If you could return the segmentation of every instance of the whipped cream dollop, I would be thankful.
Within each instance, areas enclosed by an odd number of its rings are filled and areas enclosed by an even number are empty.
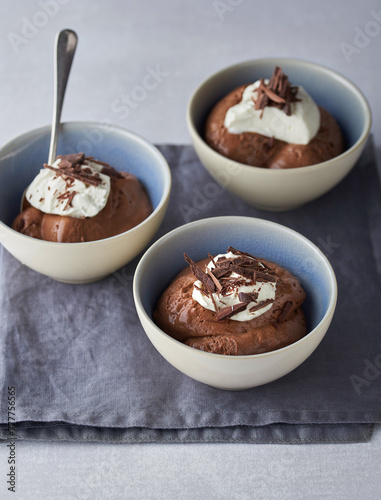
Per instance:
[[[47,168],[43,168],[28,187],[25,195],[28,202],[34,207],[45,213],[78,218],[93,217],[99,213],[106,205],[110,192],[110,176],[100,173],[103,165],[85,158],[81,166],[86,171],[86,175],[97,175],[100,179],[99,185],[91,185],[77,179],[71,179],[62,175],[57,175],[57,173]],[[53,168],[59,169],[62,160],[59,157],[52,165]]]
[[[291,102],[291,114],[287,115],[283,110],[276,107],[267,106],[262,110],[260,109],[256,110],[254,106],[254,102],[257,98],[257,90],[260,85],[260,80],[256,82],[246,87],[243,93],[241,102],[229,108],[226,113],[224,124],[230,133],[237,134],[248,132],[252,132],[257,133],[293,144],[301,144],[306,145],[315,137],[320,127],[320,112],[318,107],[308,93],[299,85],[296,96],[299,101]],[[270,80],[264,80],[266,86]]]
[[[233,271],[228,273],[226,277],[227,282],[221,291],[212,292],[213,300],[208,294],[201,291],[205,289],[201,281],[196,280],[193,287],[192,298],[203,307],[209,310],[216,312],[226,307],[231,307],[242,303],[239,293],[252,294],[257,297],[247,304],[245,309],[229,317],[229,319],[237,321],[249,321],[263,314],[271,308],[275,299],[276,289],[276,281],[255,281]],[[218,264],[218,260],[233,259],[237,259],[242,256],[233,253],[230,251],[224,254],[219,254],[212,259]],[[253,263],[262,268],[265,273],[267,269],[257,260],[252,257]],[[211,259],[207,266],[211,272],[216,267]],[[270,302],[262,307],[256,307],[265,301]]]

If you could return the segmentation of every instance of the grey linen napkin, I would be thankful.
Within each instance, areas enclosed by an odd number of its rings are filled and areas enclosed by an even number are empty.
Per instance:
[[[317,244],[328,257],[337,275],[339,290],[337,311],[325,339],[308,360],[290,374],[270,384],[241,392],[226,392],[203,385],[183,375],[165,361],[147,339],[136,315],[132,294],[132,278],[138,259],[101,282],[78,286],[61,284],[32,271],[19,263],[2,248],[0,254],[0,374],[1,388],[0,413],[0,440],[10,440],[7,406],[8,387],[15,387],[16,435],[18,439],[39,439],[112,442],[240,442],[275,443],[354,442],[370,440],[374,423],[381,423],[381,340],[379,328],[381,256],[381,193],[375,160],[373,144],[370,140],[357,166],[341,184],[323,197],[299,209],[284,213],[267,213],[252,208],[217,185],[202,167],[190,146],[159,146],[172,168],[173,188],[168,212],[157,237],[178,226],[192,220],[219,215],[242,215],[259,217],[275,221],[297,230]]]

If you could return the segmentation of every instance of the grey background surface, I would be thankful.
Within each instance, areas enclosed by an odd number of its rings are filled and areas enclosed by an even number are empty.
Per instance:
[[[71,28],[77,31],[80,39],[63,113],[63,120],[94,120],[110,122],[131,129],[156,143],[189,143],[184,116],[187,99],[197,84],[216,70],[233,63],[252,58],[277,55],[303,58],[327,65],[344,74],[360,87],[368,99],[373,111],[373,129],[379,156],[381,127],[379,90],[381,33],[371,11],[381,12],[381,3],[376,1],[311,1],[293,0],[289,2],[236,0],[206,1],[102,1],[46,0],[13,2],[0,0],[0,144],[30,129],[47,124],[51,118],[53,73],[52,50],[55,34],[61,28]],[[110,445],[55,443],[17,443],[17,498],[180,498],[378,498],[380,489],[381,432],[378,428],[371,443],[347,445],[273,446],[257,445]],[[3,444],[0,448],[0,495],[7,498],[6,483],[8,449]],[[140,92],[146,75],[153,70],[162,71],[156,88]]]

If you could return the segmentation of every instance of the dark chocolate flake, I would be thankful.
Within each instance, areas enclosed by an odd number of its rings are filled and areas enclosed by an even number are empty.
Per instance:
[[[216,267],[216,263],[213,257],[209,252],[208,255],[208,256],[213,265]]]
[[[61,160],[61,164],[63,160],[64,161],[66,162],[71,166],[73,166],[79,163],[79,164],[83,163],[85,157],[84,153],[78,153],[76,154],[60,155],[56,158]]]
[[[223,260],[219,259],[216,264],[218,269],[229,269],[235,259],[225,259]]]
[[[223,308],[218,311],[216,317],[218,322],[219,321],[225,319],[227,319],[236,314],[246,309],[247,305],[246,303],[239,303],[232,306],[227,306]]]
[[[254,260],[250,257],[242,255],[243,256],[239,256],[233,259],[232,262],[235,266],[254,266],[256,267],[260,264],[255,260]]]
[[[72,206],[72,201],[76,193],[76,191],[68,192],[70,191],[65,191],[65,192],[57,197],[58,201],[59,199],[61,204],[64,200],[68,200],[66,202],[66,204],[63,210],[67,210],[69,206]]]
[[[230,274],[231,271],[230,270],[227,266],[226,268],[217,268],[213,269],[213,273],[216,278],[219,279],[226,277],[227,274]]]
[[[245,252],[238,250],[231,246],[228,247],[228,252],[230,252],[236,255],[240,255],[249,257],[254,260],[257,261],[258,259],[252,255],[246,252]]]
[[[213,271],[211,271],[208,267],[207,269],[207,273],[211,278],[213,281],[217,289],[217,290],[221,291],[222,287],[222,286],[218,280],[217,277],[214,276]]]
[[[249,309],[249,312],[254,312],[261,309],[270,304],[274,302],[274,299],[266,299],[266,300],[259,302],[257,305],[253,306]]]
[[[234,272],[244,277],[252,280],[253,279],[253,275],[255,272],[254,270],[247,267],[236,266],[232,265],[230,269]]]
[[[205,273],[204,272],[185,252],[184,254],[184,258],[188,264],[189,264],[194,275],[199,281],[201,281],[205,288],[212,293],[215,291],[216,287],[211,277]]]
[[[255,302],[257,300],[258,296],[258,292],[247,293],[243,292],[239,292],[238,297],[240,301],[240,302],[247,303]]]
[[[255,271],[254,274],[254,281],[257,282],[257,281],[264,282],[276,282],[280,279],[279,278],[276,274],[272,274],[258,271]]]

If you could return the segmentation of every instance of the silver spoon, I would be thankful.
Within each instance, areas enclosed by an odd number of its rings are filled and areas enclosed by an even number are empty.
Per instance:
[[[54,101],[53,118],[49,153],[48,160],[48,164],[52,165],[56,157],[57,145],[61,114],[66,88],[67,83],[78,40],[76,33],[74,31],[65,29],[58,33],[56,39],[55,64],[55,75],[54,86],[55,90],[54,97]]]
[[[54,99],[53,118],[49,154],[47,163],[51,165],[55,162],[58,138],[62,108],[68,79],[77,44],[78,38],[75,32],[71,30],[66,29],[59,32],[56,37],[55,46],[54,73]],[[21,212],[23,209],[24,199],[27,187],[23,194],[21,202]]]

